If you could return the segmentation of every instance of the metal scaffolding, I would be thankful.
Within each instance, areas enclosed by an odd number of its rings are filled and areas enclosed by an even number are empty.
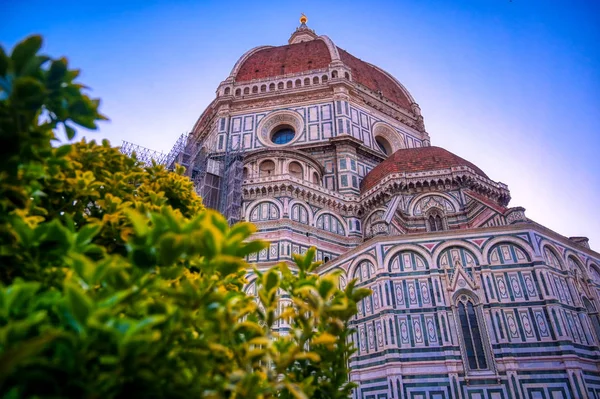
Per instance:
[[[224,151],[217,151],[215,143],[211,141],[195,141],[193,134],[182,134],[178,139],[168,154],[143,147],[129,142],[123,141],[121,152],[129,156],[133,156],[149,167],[153,162],[163,165],[172,171],[178,163],[186,168],[186,174],[193,181],[196,192],[203,198],[204,205],[209,208],[216,209],[224,215],[230,224],[234,224],[242,219],[243,154],[244,150],[239,141],[233,143],[229,137]]]
[[[165,164],[166,154],[129,142],[123,141],[119,151],[131,157],[134,157],[145,165],[151,167],[153,159],[157,164]]]

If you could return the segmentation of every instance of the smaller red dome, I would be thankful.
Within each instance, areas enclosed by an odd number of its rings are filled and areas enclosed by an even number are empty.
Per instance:
[[[489,178],[484,172],[472,163],[440,147],[430,146],[398,150],[384,161],[378,165],[369,173],[365,177],[361,183],[361,191],[367,191],[373,187],[389,174],[406,172],[411,173],[447,169],[454,167],[466,166],[470,168],[482,177]]]

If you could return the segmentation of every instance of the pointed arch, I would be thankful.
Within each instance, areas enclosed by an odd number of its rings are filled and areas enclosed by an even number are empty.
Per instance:
[[[439,192],[427,192],[414,197],[408,205],[407,210],[410,215],[415,215],[415,207],[424,199],[429,196],[436,197],[441,197],[449,202],[452,208],[453,209],[446,209],[444,206],[443,211],[445,212],[456,213],[461,207],[457,200],[453,197],[445,193]]]
[[[435,265],[439,265],[439,259],[442,252],[447,249],[451,247],[462,247],[472,253],[477,261],[477,265],[485,264],[484,258],[482,256],[480,249],[473,244],[465,241],[455,240],[450,240],[442,243],[436,247],[432,255],[433,260]]]
[[[564,272],[565,268],[564,261],[560,258],[562,258],[557,250],[554,246],[549,243],[546,243],[541,246],[541,252],[544,259],[547,265],[554,267]]]
[[[254,201],[249,204],[246,208],[246,220],[249,221],[251,220],[251,214],[254,209],[259,205],[263,203],[268,203],[274,205],[277,209],[279,214],[278,218],[282,216],[283,214],[283,207],[281,203],[275,200],[271,199],[262,198]]]
[[[300,206],[304,207],[307,213],[308,218],[308,222],[307,224],[311,226],[314,224],[314,214],[310,205],[303,201],[298,200],[294,199],[295,200],[291,200],[288,204],[288,211],[290,215],[290,219],[294,220],[296,220],[292,218],[292,211],[293,207],[297,205]]]
[[[493,358],[485,321],[478,296],[469,290],[462,289],[456,292],[452,299],[455,306],[455,316],[461,350],[464,360],[465,372],[493,371]]]
[[[399,256],[403,253],[414,253],[418,255],[422,258],[425,263],[425,269],[431,269],[432,259],[429,253],[422,247],[417,245],[411,244],[402,244],[392,248],[384,257],[384,266],[388,271],[392,271],[392,264],[398,256]]]
[[[501,243],[510,243],[518,247],[525,252],[528,257],[528,260],[531,261],[535,256],[534,250],[530,244],[526,241],[520,238],[515,237],[511,236],[502,236],[500,237],[495,237],[487,241],[484,245],[482,251],[482,258],[486,260],[489,264],[489,259],[491,250],[497,245]]]
[[[353,275],[355,274],[358,267],[363,261],[368,261],[372,263],[374,264],[372,265],[377,265],[377,260],[372,254],[368,253],[363,253],[356,258],[348,265],[347,272],[347,276],[351,279],[353,279]]]

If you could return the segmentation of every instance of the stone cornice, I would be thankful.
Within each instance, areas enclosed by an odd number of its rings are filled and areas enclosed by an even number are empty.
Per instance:
[[[359,197],[355,196],[343,195],[319,185],[285,174],[262,177],[256,177],[245,179],[243,183],[243,193],[250,198],[268,197],[278,193],[282,195],[286,193],[305,200],[319,206],[327,207],[335,210],[345,215],[356,215],[364,213],[386,201],[390,197],[395,195],[429,191],[433,193],[446,191],[451,188],[455,189],[461,187],[470,189],[492,198],[510,198],[506,185],[483,178],[466,166],[462,166],[444,170],[414,173],[397,173],[386,176],[379,185],[366,192]]]
[[[379,203],[381,198],[413,190],[436,188],[441,185],[445,190],[447,186],[468,188],[504,205],[508,204],[510,198],[510,194],[506,185],[502,183],[497,183],[489,179],[483,177],[467,166],[458,166],[447,169],[436,170],[421,172],[408,173],[404,172],[398,173],[392,173],[384,177],[378,184],[361,195],[360,200],[366,206],[371,203]]]
[[[340,251],[346,251],[350,248],[357,246],[363,243],[362,237],[343,236],[326,231],[321,229],[286,218],[283,218],[275,220],[253,222],[260,229],[255,233],[257,238],[261,236],[266,236],[270,234],[277,233],[277,230],[273,231],[264,231],[268,229],[280,229],[284,227],[288,227],[295,228],[304,232],[309,233],[313,240],[323,238],[328,240],[330,246],[339,247]],[[311,243],[300,242],[299,244],[308,245]]]
[[[320,267],[317,271],[319,273],[324,273],[340,265],[356,256],[365,252],[365,249],[371,246],[385,244],[417,244],[421,241],[444,241],[465,239],[480,236],[506,233],[511,235],[518,234],[528,234],[532,231],[553,239],[572,251],[583,253],[599,262],[600,260],[600,253],[578,245],[567,238],[533,221],[529,220],[526,222],[521,222],[509,225],[490,227],[482,227],[462,229],[448,230],[437,232],[428,232],[408,233],[403,235],[389,236],[376,236],[365,242],[361,245],[347,252],[335,259]]]
[[[316,184],[311,183],[305,180],[299,179],[289,174],[282,174],[265,177],[249,178],[243,181],[243,193],[244,197],[250,199],[254,198],[271,197],[275,194],[284,195],[288,195],[296,198],[300,198],[310,203],[333,210],[345,216],[352,216],[356,214],[360,208],[357,197],[343,195]]]

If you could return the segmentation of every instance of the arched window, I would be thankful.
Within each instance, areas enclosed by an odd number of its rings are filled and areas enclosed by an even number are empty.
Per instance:
[[[583,281],[587,280],[587,276],[584,268],[579,261],[574,258],[574,256],[569,256],[568,259],[569,270],[577,277],[582,279]]]
[[[332,70],[332,78],[336,78],[338,77],[338,73],[335,69],[333,72]]]
[[[294,177],[299,179],[303,179],[303,169],[301,165],[297,162],[291,162],[288,166],[289,173]]]
[[[250,89],[251,88],[247,87],[245,89],[244,87],[243,93],[244,91],[244,95],[248,95],[250,93]]]
[[[295,87],[301,87],[302,84],[300,79],[297,79],[295,82]]]
[[[328,81],[328,77],[327,75],[323,75],[321,78],[322,83],[326,83]]]
[[[297,221],[304,224],[308,224],[308,213],[307,208],[299,204],[294,204],[291,209],[291,219],[295,221]]]
[[[314,77],[313,80],[313,84],[319,84],[319,79],[318,77]]]
[[[240,96],[241,94],[241,89],[237,88],[239,89],[236,89],[235,94],[235,96]]]
[[[587,298],[583,296],[582,300],[587,312],[596,335],[598,342],[600,342],[600,316],[598,310],[591,301]]]
[[[249,168],[245,167],[243,169],[243,178],[244,180],[248,178],[248,173],[249,175],[248,169]]]
[[[304,86],[309,86],[310,84],[310,78],[305,78],[304,81]]]
[[[559,260],[557,255],[547,246],[545,247],[544,248],[544,256],[547,264],[560,270],[564,269],[563,268],[561,261]]]
[[[292,81],[287,81],[286,87],[289,89],[290,89],[294,86],[293,85]]]
[[[226,95],[230,95],[231,91],[232,90],[228,87],[226,88],[225,89],[224,94]]]
[[[260,177],[264,177],[272,175],[274,175],[275,169],[275,164],[274,162],[270,160],[266,160],[260,164],[259,170],[260,174],[259,172]]]
[[[426,227],[429,232],[434,232],[446,230],[446,223],[445,223],[443,211],[436,207],[432,207],[425,213],[426,223]]]
[[[377,145],[382,152],[386,155],[391,155],[393,151],[391,146],[389,142],[384,138],[380,136],[376,136],[375,139]]]
[[[256,221],[275,220],[280,218],[280,214],[279,210],[276,205],[270,202],[263,202],[258,204],[254,207],[250,213],[250,221],[254,222]]]
[[[258,86],[253,86],[252,89],[252,93],[254,94],[258,93]]]
[[[433,232],[440,231],[444,230],[443,225],[443,221],[440,215],[436,214],[437,215],[430,215],[428,219],[429,231]]]
[[[478,264],[478,261],[473,253],[465,248],[458,246],[453,246],[442,251],[438,261],[440,268],[446,269],[450,280],[453,277],[456,267],[460,265],[465,272],[472,278],[475,279],[474,270]]]
[[[280,90],[284,89],[284,84],[283,82],[279,82],[278,85],[278,90]]]
[[[458,322],[460,330],[460,336],[463,346],[466,359],[466,368],[470,371],[490,370],[489,360],[486,353],[487,343],[484,338],[481,326],[481,318],[472,298],[466,295],[460,295],[457,302]]]
[[[589,271],[591,279],[594,284],[600,285],[600,270],[596,265],[592,264],[593,265],[590,265]]]
[[[317,220],[316,224],[317,228],[337,234],[341,235],[345,235],[345,230],[343,224],[334,216],[330,214],[322,214]]]
[[[521,264],[530,262],[530,258],[524,249],[510,242],[505,242],[495,245],[490,251],[488,257],[488,262],[492,265],[498,265],[502,264],[511,265],[521,263]],[[526,280],[526,285],[530,285],[529,284]]]
[[[318,174],[316,173],[318,172],[313,172],[313,183],[316,184],[320,184],[320,179]]]
[[[267,91],[267,86],[263,84],[260,89],[261,93],[263,93]]]
[[[350,80],[350,76],[348,72],[345,72],[345,75],[344,75],[346,79]]]
[[[269,91],[273,91],[277,88],[276,87],[275,83],[271,83],[269,86]]]

